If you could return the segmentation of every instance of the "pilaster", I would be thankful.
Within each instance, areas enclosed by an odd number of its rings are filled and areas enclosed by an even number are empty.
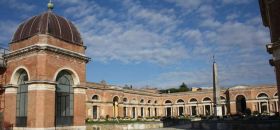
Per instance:
[[[39,128],[54,127],[55,107],[55,88],[56,84],[54,82],[46,81],[29,81],[31,82],[27,82],[28,86],[28,108],[27,123],[27,127],[34,128]]]

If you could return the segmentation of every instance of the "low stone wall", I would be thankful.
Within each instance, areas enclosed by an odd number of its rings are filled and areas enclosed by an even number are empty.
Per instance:
[[[157,128],[161,128],[163,127],[163,123],[161,122],[148,122],[146,123],[138,123],[122,124],[104,124],[88,125],[86,129],[87,130],[133,130],[138,129],[136,130],[143,129],[148,129]]]

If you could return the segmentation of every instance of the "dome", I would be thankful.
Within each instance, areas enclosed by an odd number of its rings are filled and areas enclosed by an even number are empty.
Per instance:
[[[21,24],[19,26],[14,34],[12,41],[13,42],[11,43],[20,41],[31,37],[37,34],[46,34],[65,41],[68,42],[81,45],[83,44],[82,38],[81,38],[80,34],[75,26],[69,21],[63,17],[59,16],[55,14],[51,11],[47,11],[39,15],[35,16],[34,16],[30,18]]]

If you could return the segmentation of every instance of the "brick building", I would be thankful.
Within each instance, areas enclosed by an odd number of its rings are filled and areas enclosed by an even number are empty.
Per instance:
[[[58,129],[62,127],[68,129],[85,129],[85,119],[89,118],[96,119],[111,117],[128,117],[132,118],[174,116],[213,115],[213,89],[204,89],[197,91],[163,94],[159,93],[156,89],[131,89],[110,85],[104,82],[100,83],[92,83],[86,81],[86,64],[90,59],[84,55],[86,48],[76,27],[68,20],[52,12],[52,6],[50,3],[49,10],[38,15],[30,18],[19,25],[9,46],[9,52],[4,55],[1,64],[1,88],[6,90],[0,96],[6,99],[0,104],[4,104],[4,124],[5,128],[22,129],[20,130],[29,129],[37,130],[50,129]],[[245,113],[246,109],[262,113],[274,113],[279,111],[277,100],[278,96],[276,86],[256,86],[252,87],[244,86],[237,86],[227,89],[222,89],[220,96],[222,104],[223,115],[241,113]]]
[[[277,82],[278,94],[280,91],[280,47],[279,49],[280,41],[280,1],[278,0],[259,0],[260,10],[262,17],[263,24],[264,26],[269,28],[270,32],[270,39],[271,39],[270,43],[266,45],[268,54],[272,54],[273,58],[269,60],[270,64],[275,67],[276,78]],[[280,96],[278,100],[280,101],[280,100]],[[280,102],[278,103],[280,106]]]

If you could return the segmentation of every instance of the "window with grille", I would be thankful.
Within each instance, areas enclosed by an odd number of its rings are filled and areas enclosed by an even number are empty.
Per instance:
[[[27,125],[27,113],[28,91],[28,85],[24,83],[26,82],[24,81],[28,81],[28,76],[26,72],[27,71],[21,70],[19,73],[18,84],[17,95],[16,99],[17,103],[16,104],[16,126],[19,127],[26,127]]]
[[[66,71],[61,71],[58,75],[56,81],[57,81],[55,97],[56,103],[56,126],[68,126],[72,125],[73,121],[73,81],[71,74]]]

